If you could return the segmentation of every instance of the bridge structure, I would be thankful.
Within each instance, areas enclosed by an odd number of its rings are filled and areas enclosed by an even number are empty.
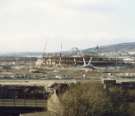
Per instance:
[[[44,89],[45,88],[41,86],[25,85],[19,85],[5,84],[1,84],[0,87],[0,115],[1,113],[5,115],[10,114],[12,116],[11,114],[15,115],[15,116],[20,114],[23,113],[27,113],[31,112],[40,111],[46,110],[46,106],[48,94],[47,93]]]
[[[52,89],[53,85],[62,84],[60,83],[67,84],[74,83],[74,81],[70,80],[66,81],[58,80],[22,80],[0,80],[0,115],[4,115],[9,116],[6,114],[10,114],[9,115],[12,116],[11,114],[13,114],[13,116],[17,116],[20,114],[25,113],[30,113],[35,112],[46,111],[47,109],[47,101],[50,95],[51,95],[50,93],[54,91]]]
[[[34,99],[36,100],[19,99],[0,99],[0,115],[4,115],[9,116],[7,115],[13,116],[11,115],[16,116],[18,116],[23,113],[28,113],[37,112],[46,111],[46,101],[44,100]]]
[[[59,56],[54,56],[52,57],[44,57],[43,62],[45,65],[55,65],[59,64],[66,65],[74,65],[72,66],[79,65],[84,65],[84,60],[85,58],[85,62],[88,63],[89,63],[90,59],[92,59],[91,62],[92,65],[97,66],[112,66],[119,65],[123,65],[124,63],[123,59],[117,58],[109,58],[105,57],[93,56],[82,56],[84,57],[78,56],[69,56],[71,57],[67,56],[57,57]]]

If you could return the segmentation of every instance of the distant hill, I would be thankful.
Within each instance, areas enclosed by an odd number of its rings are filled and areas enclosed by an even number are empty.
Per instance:
[[[105,46],[101,46],[93,48],[91,48],[83,50],[85,53],[96,52],[108,53],[111,52],[120,52],[118,53],[122,52],[120,53],[125,52],[125,53],[128,52],[135,52],[135,42],[131,42],[129,43],[124,43],[109,45]]]
[[[102,53],[108,54],[109,55],[111,53],[116,53],[127,54],[132,52],[135,56],[135,42],[131,42],[129,43],[124,43],[109,45],[105,46],[101,46],[92,48],[87,48],[89,49],[80,50],[85,54],[96,54],[97,52]],[[8,57],[40,57],[44,54],[40,52],[14,52],[12,53],[0,53],[0,58],[1,56]],[[73,55],[73,51],[71,50],[67,51],[65,51],[61,54],[66,55],[68,56]],[[56,55],[56,53],[51,53],[51,55]],[[57,54],[59,54],[58,52]]]
[[[2,53],[1,52],[0,57],[4,56],[5,57],[38,57],[42,56],[43,53],[39,52],[14,52],[10,53]]]

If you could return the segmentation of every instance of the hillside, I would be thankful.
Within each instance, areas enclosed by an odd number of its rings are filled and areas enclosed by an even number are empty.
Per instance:
[[[118,53],[122,52],[126,52],[124,53],[131,52],[135,52],[135,42],[131,42],[129,43],[124,43],[109,45],[105,46],[101,46],[97,48],[96,47],[94,48],[85,49],[84,51],[85,53],[96,52],[98,51],[103,53],[116,52],[120,52]]]
[[[101,46],[92,48],[85,49],[81,51],[85,54],[92,54],[92,53],[94,54],[98,52],[101,53],[107,53],[105,54],[114,53],[120,53],[125,54],[133,52],[131,53],[135,54],[135,42],[131,42],[129,43],[124,43],[109,45],[105,46]],[[14,52],[12,53],[2,53],[1,52],[0,57],[4,56],[9,57],[40,57],[44,54],[40,52]],[[69,56],[75,54],[72,50],[68,50],[70,51],[63,51],[63,53],[61,54]],[[52,55],[56,55],[56,53],[49,53]],[[59,54],[58,52],[57,54]]]

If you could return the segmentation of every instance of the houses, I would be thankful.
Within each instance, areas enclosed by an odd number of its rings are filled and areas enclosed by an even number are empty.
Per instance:
[[[121,100],[121,101],[129,103],[134,103],[135,101],[135,81],[122,81],[120,82],[116,80],[110,79],[108,80],[104,80],[103,83],[104,88],[111,97],[118,99],[116,98],[120,98]]]
[[[122,81],[120,81],[112,79],[107,79],[103,80],[104,89],[108,89],[113,87],[117,88],[128,89],[135,89],[135,81],[127,81],[129,80],[125,81],[120,80]]]

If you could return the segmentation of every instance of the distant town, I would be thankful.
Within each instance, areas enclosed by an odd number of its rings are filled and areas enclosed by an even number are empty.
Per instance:
[[[32,54],[24,53],[12,55],[10,54],[5,55],[1,55],[0,60],[0,106],[1,114],[11,115],[18,116],[35,116],[36,113],[43,115],[51,116],[56,115],[60,113],[63,116],[65,112],[61,96],[65,95],[72,90],[80,92],[83,85],[85,90],[85,85],[92,88],[99,86],[102,91],[105,91],[107,96],[111,96],[117,97],[113,100],[118,99],[118,94],[121,99],[121,103],[119,107],[125,103],[131,105],[130,103],[135,103],[135,57],[134,50],[135,50],[134,46],[130,46],[135,43],[127,43],[125,44],[120,44],[116,45],[101,47],[97,47],[85,50],[80,50],[77,48],[73,48],[72,51],[63,51],[55,53],[47,53],[47,52],[40,54]],[[76,86],[80,86],[78,90],[74,90]],[[113,50],[114,46],[117,48],[117,52]],[[114,108],[115,108],[114,102],[111,102]],[[118,88],[117,95],[115,95],[115,92]],[[86,91],[89,93],[92,89]],[[93,97],[90,93],[89,97]],[[91,82],[93,86],[91,87],[90,84]],[[108,111],[108,114],[112,112]],[[104,112],[103,115],[104,116],[106,112]],[[100,116],[99,114],[94,116]],[[83,114],[78,114],[81,116]],[[84,98],[80,98],[83,100]]]

